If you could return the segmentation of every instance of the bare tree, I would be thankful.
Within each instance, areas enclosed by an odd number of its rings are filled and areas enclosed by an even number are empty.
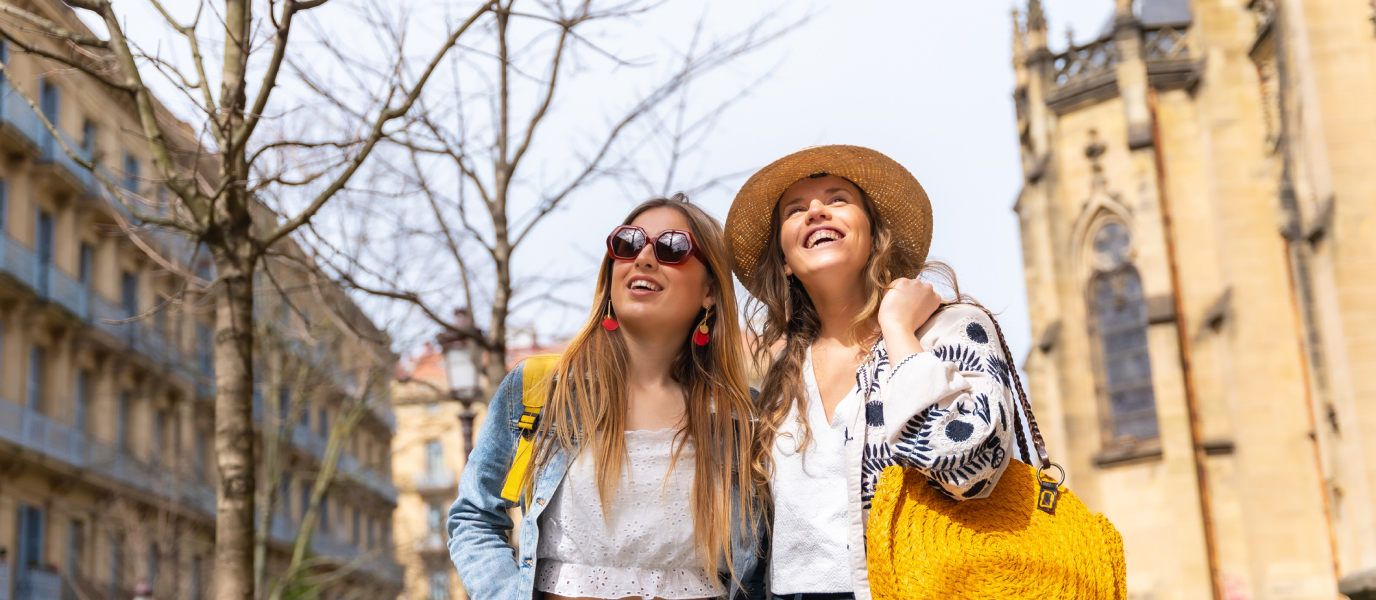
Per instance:
[[[282,93],[285,67],[312,64],[302,53],[314,51],[291,42],[298,22],[336,0],[198,0],[192,21],[182,23],[169,8],[187,8],[148,0],[189,51],[179,62],[143,48],[127,37],[122,19],[111,0],[64,0],[68,7],[94,15],[109,32],[105,39],[52,21],[10,2],[0,2],[0,36],[16,50],[45,59],[54,69],[90,79],[129,103],[136,114],[156,168],[152,180],[172,196],[168,212],[147,210],[149,205],[117,185],[95,158],[74,151],[33,102],[33,95],[12,80],[16,91],[27,98],[51,135],[74,162],[91,171],[113,200],[135,218],[129,233],[160,265],[184,276],[188,292],[208,294],[214,298],[215,448],[218,472],[213,599],[248,600],[255,596],[253,519],[256,469],[251,404],[255,347],[253,321],[254,273],[269,250],[303,226],[348,185],[382,141],[394,134],[447,54],[472,27],[490,13],[509,19],[495,2],[485,2],[464,18],[455,20],[418,68],[409,61],[409,46],[390,47],[385,67],[358,75],[356,82],[369,92],[363,101],[333,115],[342,120],[323,135],[320,128],[301,128],[293,137],[264,124],[302,110],[304,98]],[[139,241],[139,230],[151,227],[175,231],[208,249],[216,271],[210,282]],[[146,77],[161,78],[195,109],[196,130],[185,130],[152,95]],[[261,197],[302,197],[295,211],[276,214],[261,203]]]
[[[561,302],[554,292],[570,278],[551,274],[515,279],[512,257],[546,219],[595,186],[612,185],[634,188],[637,195],[666,194],[681,183],[683,158],[697,152],[727,108],[746,93],[750,85],[706,110],[691,111],[689,84],[774,42],[803,21],[780,23],[767,16],[712,40],[701,20],[686,45],[658,57],[642,48],[615,51],[594,40],[617,37],[610,27],[638,28],[661,2],[643,0],[559,2],[500,1],[479,44],[468,43],[449,66],[447,87],[434,87],[418,101],[423,105],[415,126],[388,137],[392,145],[373,166],[391,185],[391,196],[358,195],[346,219],[333,228],[313,227],[309,243],[345,285],[410,307],[427,321],[489,353],[485,380],[491,388],[505,376],[509,318],[519,309]],[[661,70],[647,85],[586,85],[578,76],[607,77],[615,72]],[[572,99],[613,108],[605,116],[557,110]],[[449,318],[455,309],[470,309],[479,322]],[[486,318],[477,309],[488,306]]]

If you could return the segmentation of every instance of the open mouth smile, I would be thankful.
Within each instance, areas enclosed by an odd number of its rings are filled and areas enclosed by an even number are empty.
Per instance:
[[[632,278],[627,284],[628,289],[639,292],[659,292],[663,290],[663,286],[648,277],[640,276]]]
[[[809,235],[803,244],[805,249],[811,249],[827,245],[839,241],[846,236],[834,228],[820,228]]]

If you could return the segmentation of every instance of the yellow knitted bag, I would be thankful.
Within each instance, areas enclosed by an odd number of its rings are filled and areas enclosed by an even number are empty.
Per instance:
[[[1125,555],[1121,536],[1104,516],[1090,512],[1067,488],[1041,474],[1051,463],[1014,368],[1013,378],[1043,470],[1012,459],[988,498],[954,501],[932,487],[921,472],[896,466],[886,468],[878,482],[867,524],[868,572],[874,600],[959,599],[1126,599]],[[1027,456],[1027,446],[1015,417],[1015,429],[1020,447]]]

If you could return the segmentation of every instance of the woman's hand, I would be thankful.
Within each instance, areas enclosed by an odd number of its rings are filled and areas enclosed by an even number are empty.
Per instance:
[[[882,300],[878,313],[878,323],[885,338],[891,357],[899,358],[923,351],[915,332],[925,323],[940,306],[942,299],[931,284],[919,280],[907,278],[900,278],[891,282]]]

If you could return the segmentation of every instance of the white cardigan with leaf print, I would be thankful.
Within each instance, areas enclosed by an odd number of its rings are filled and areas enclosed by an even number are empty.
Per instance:
[[[916,332],[924,351],[892,361],[882,339],[875,344],[867,361],[857,369],[857,385],[865,400],[850,419],[846,445],[849,498],[849,547],[854,592],[858,600],[870,599],[866,564],[865,525],[877,481],[884,468],[896,464],[923,472],[933,487],[958,500],[988,497],[1012,456],[1030,463],[1024,452],[1016,450],[1014,427],[1025,428],[1013,387],[1010,357],[1005,354],[993,321],[981,308],[957,303],[936,314]],[[804,491],[788,489],[788,482],[776,481],[775,494]],[[863,438],[849,433],[864,430]]]

